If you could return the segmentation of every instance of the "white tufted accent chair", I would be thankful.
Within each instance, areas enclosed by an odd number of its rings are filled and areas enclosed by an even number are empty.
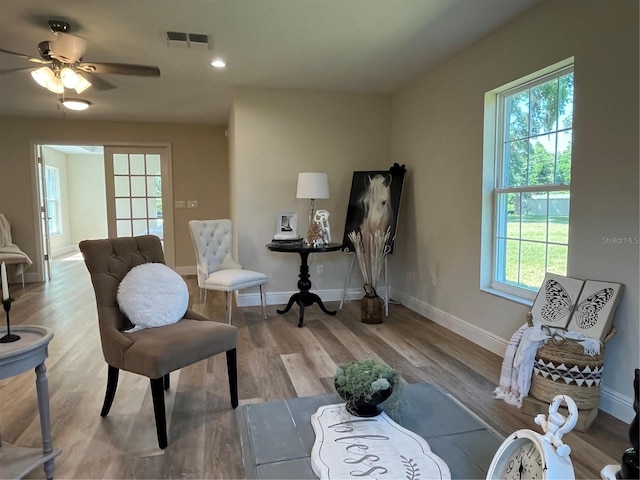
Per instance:
[[[226,304],[227,322],[231,324],[232,296],[234,291],[252,287],[259,286],[263,317],[266,318],[265,309],[265,295],[262,286],[268,282],[268,278],[265,274],[244,269],[232,258],[232,222],[228,218],[218,220],[195,220],[189,221],[189,228],[195,249],[197,260],[197,279],[199,288],[204,291],[204,298],[206,302],[206,290],[215,290],[227,292]]]

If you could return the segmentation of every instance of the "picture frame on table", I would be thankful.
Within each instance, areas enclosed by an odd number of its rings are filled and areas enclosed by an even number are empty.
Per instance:
[[[296,240],[300,238],[297,233],[297,211],[280,211],[277,216],[276,223],[276,232],[273,238],[275,240]]]

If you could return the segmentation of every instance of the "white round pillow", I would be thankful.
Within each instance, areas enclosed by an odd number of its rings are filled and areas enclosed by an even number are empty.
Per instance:
[[[117,298],[120,309],[135,326],[130,332],[136,331],[146,328],[157,327],[175,323],[182,318],[188,307],[189,295],[187,285],[181,276],[168,266],[160,263],[145,263],[132,268],[125,276],[118,287]]]

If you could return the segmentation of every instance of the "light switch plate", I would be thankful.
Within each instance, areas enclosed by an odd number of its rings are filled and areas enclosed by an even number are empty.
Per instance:
[[[174,204],[176,209],[186,208],[186,201],[175,201]]]
[[[187,200],[187,208],[198,208],[198,201],[196,200]]]

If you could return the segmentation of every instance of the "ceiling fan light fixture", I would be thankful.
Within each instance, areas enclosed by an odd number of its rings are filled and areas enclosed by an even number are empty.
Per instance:
[[[38,84],[44,88],[48,88],[48,84],[55,81],[55,74],[50,68],[45,66],[31,72],[32,77]]]
[[[217,59],[212,60],[210,64],[212,66],[215,68],[217,68],[221,69],[226,67],[226,63],[223,59],[219,58],[215,58]]]
[[[72,98],[66,98],[61,100],[62,105],[66,108],[71,110],[80,111],[86,110],[90,107],[91,103],[88,101],[82,99]]]
[[[59,78],[55,78],[53,82],[49,83],[47,87],[46,88],[51,92],[56,94],[60,94],[64,93],[64,86],[62,82]]]
[[[80,74],[76,74],[78,78],[78,82],[74,89],[79,94],[80,94],[90,87],[91,87],[92,84],[81,75]]]
[[[86,42],[84,39],[68,33],[59,32],[55,34],[55,38],[49,42],[50,52],[50,56],[58,60],[63,63],[69,64],[73,64],[79,61],[82,57],[86,46]]]
[[[60,72],[60,78],[65,88],[71,89],[75,89],[79,82],[79,77],[77,73],[73,69],[68,67],[63,67]]]
[[[53,93],[60,94],[64,92],[64,86],[62,82],[49,67],[42,67],[32,72],[31,71],[32,78],[41,86]]]

